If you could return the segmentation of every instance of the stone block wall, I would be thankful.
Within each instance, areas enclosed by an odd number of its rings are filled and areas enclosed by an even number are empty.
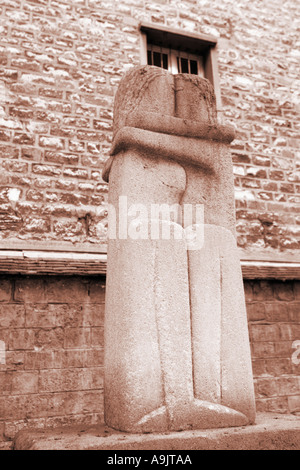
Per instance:
[[[300,281],[244,281],[249,328],[254,380],[256,393],[256,402],[258,411],[280,412],[284,413],[293,412],[300,412]]]
[[[12,438],[18,430],[27,427],[54,427],[78,424],[94,424],[103,420],[103,326],[105,280],[99,277],[61,276],[38,277],[34,276],[0,276],[0,341],[5,342],[5,362],[0,355],[0,438]],[[257,409],[261,411],[274,411],[282,413],[300,412],[300,282],[258,281],[245,281],[245,286],[253,364]]]
[[[26,426],[35,427],[45,427],[73,424],[91,424],[103,419],[103,328],[104,306],[104,280],[91,278],[45,277],[21,277],[11,276],[0,279],[0,338],[5,344],[5,362],[0,360],[0,435],[10,438],[20,429]]]
[[[1,0],[0,12],[0,239],[41,240],[100,243],[106,240],[106,186],[101,177],[101,170],[110,148],[114,95],[121,77],[127,69],[140,63],[139,21],[176,28],[182,31],[208,34],[218,37],[218,56],[221,92],[223,103],[222,119],[232,122],[237,131],[237,138],[232,145],[236,189],[238,242],[241,247],[279,252],[298,249],[300,228],[299,205],[300,180],[299,165],[299,9],[297,0],[252,0],[183,0],[102,0]]]

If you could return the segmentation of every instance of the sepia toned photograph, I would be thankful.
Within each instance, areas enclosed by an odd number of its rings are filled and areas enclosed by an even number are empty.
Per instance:
[[[200,465],[202,450],[300,450],[300,5],[298,0],[182,0],[1,0],[0,7],[0,450],[99,450],[100,465],[144,468]]]

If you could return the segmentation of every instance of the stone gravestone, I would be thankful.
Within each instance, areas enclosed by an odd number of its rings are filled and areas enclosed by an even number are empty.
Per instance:
[[[239,426],[254,423],[255,405],[248,333],[241,268],[235,238],[235,215],[232,165],[229,144],[233,137],[232,129],[218,124],[214,94],[210,83],[202,77],[184,74],[174,75],[158,67],[146,66],[133,69],[122,78],[115,100],[114,117],[114,132],[111,156],[105,167],[103,177],[109,184],[109,228],[105,325],[105,421],[108,426],[127,432],[154,432]]]

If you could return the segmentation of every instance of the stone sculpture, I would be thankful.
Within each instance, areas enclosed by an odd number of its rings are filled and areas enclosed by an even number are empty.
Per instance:
[[[114,117],[114,131],[111,155],[105,166],[103,177],[109,184],[110,226],[117,220],[115,234],[108,241],[107,283],[105,325],[105,420],[107,425],[123,431],[136,432],[173,431],[187,429],[199,429],[246,425],[255,421],[255,406],[247,321],[240,264],[235,238],[235,215],[232,166],[229,145],[233,137],[232,129],[217,122],[215,99],[211,84],[204,78],[185,74],[173,75],[158,67],[144,66],[133,69],[122,78],[115,100]],[[191,222],[202,227],[204,245],[198,249],[187,249],[185,238],[153,239],[144,213],[137,220],[148,237],[130,237],[120,222],[125,206],[120,207],[120,196],[128,207],[146,208],[151,215],[152,204],[204,205],[204,225],[195,219]],[[183,232],[185,222],[179,214],[177,220],[150,220]],[[129,222],[135,220],[130,210],[127,215]]]

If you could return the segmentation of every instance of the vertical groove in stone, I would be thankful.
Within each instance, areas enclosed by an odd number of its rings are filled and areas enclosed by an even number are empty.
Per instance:
[[[163,400],[163,404],[166,408],[167,421],[168,429],[170,426],[170,420],[169,409],[167,405],[166,394],[165,373],[163,365],[162,356],[162,350],[159,331],[159,327],[157,303],[156,304],[157,292],[158,287],[157,284],[158,280],[157,279],[157,268],[158,264],[157,259],[157,243],[155,243],[154,272],[154,294],[155,316],[155,322],[157,330],[157,335],[158,347],[161,369],[161,378],[162,388]]]

